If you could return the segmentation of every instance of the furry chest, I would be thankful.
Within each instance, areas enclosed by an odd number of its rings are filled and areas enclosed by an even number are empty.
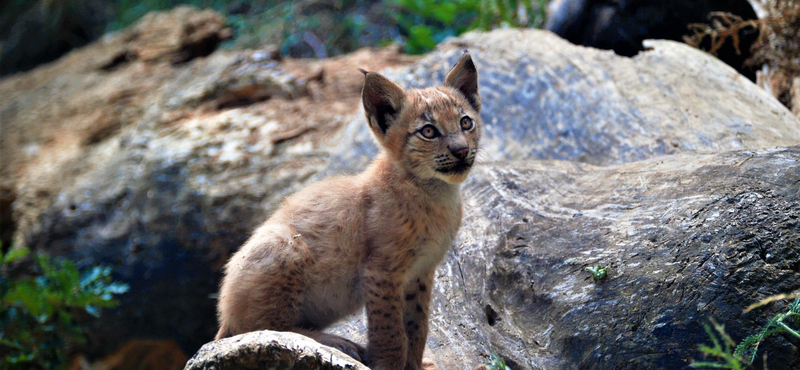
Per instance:
[[[454,197],[443,202],[429,203],[424,206],[424,212],[420,212],[420,216],[416,219],[416,223],[421,226],[417,228],[416,242],[413,251],[413,256],[410,268],[410,276],[417,277],[425,274],[436,267],[442,260],[451,246],[460,227],[462,214],[460,200],[457,193]]]
[[[434,270],[443,259],[452,244],[456,234],[457,229],[453,230],[445,230],[435,235],[427,235],[415,247],[408,274],[407,275],[407,280],[415,279],[423,276],[432,270]]]

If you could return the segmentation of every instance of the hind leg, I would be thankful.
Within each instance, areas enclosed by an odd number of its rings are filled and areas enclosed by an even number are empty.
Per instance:
[[[306,273],[312,268],[313,259],[306,245],[299,239],[295,239],[293,229],[289,226],[277,224],[264,224],[230,260],[226,266],[226,273],[220,290],[219,311],[220,330],[217,339],[258,330],[291,331],[296,325],[307,285]]]
[[[234,255],[226,266],[226,275],[223,281],[219,302],[219,313],[220,329],[216,337],[218,339],[257,330],[291,331],[311,338],[324,345],[338,349],[357,360],[363,362],[366,352],[364,347],[346,339],[319,331],[300,327],[302,304],[306,293],[308,281],[307,274],[313,269],[313,258],[302,238],[295,238],[296,232],[288,226],[276,224],[266,224],[257,230],[253,237]]]

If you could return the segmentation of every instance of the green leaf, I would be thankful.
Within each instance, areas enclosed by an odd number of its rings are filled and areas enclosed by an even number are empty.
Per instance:
[[[9,355],[6,359],[7,362],[14,364],[29,363],[34,361],[36,356],[32,353],[22,353],[15,356],[13,355]]]
[[[731,368],[732,367],[726,364],[722,364],[707,362],[692,362],[691,365],[692,367],[701,368],[703,367],[708,368],[731,369]]]
[[[442,23],[446,25],[450,25],[453,21],[457,13],[457,8],[456,4],[447,2],[440,4],[431,4],[430,14],[433,18]]]
[[[96,307],[92,305],[86,305],[85,308],[86,312],[93,316],[98,317],[100,317],[100,313],[97,307]]]
[[[128,288],[126,284],[112,282],[110,269],[105,267],[95,267],[82,274],[72,261],[52,261],[46,256],[36,255],[34,259],[39,265],[39,275],[3,279],[0,288],[2,294],[0,303],[0,351],[3,355],[0,359],[0,369],[34,368],[57,369],[66,361],[66,349],[86,341],[85,335],[81,327],[83,323],[76,321],[84,315],[73,316],[73,312],[83,311],[95,317],[100,315],[103,308],[117,306],[117,301],[113,299],[115,295],[127,292]]]
[[[106,290],[111,293],[114,294],[123,294],[129,291],[129,287],[127,284],[121,283],[113,283],[108,286]]]
[[[2,301],[7,304],[20,306],[28,311],[34,316],[39,316],[46,312],[47,303],[44,295],[39,294],[37,284],[32,281],[24,281],[19,283],[6,293]]]
[[[92,268],[89,272],[83,275],[80,280],[80,287],[85,288],[98,281],[102,277],[107,275],[107,270],[102,267],[97,266]]]
[[[436,43],[433,39],[433,32],[431,28],[427,26],[423,25],[416,25],[411,27],[409,31],[410,33],[409,41],[415,46],[421,49],[425,49],[429,50],[435,47]]]
[[[64,279],[64,288],[67,290],[72,291],[73,289],[77,290],[80,286],[79,285],[79,274],[78,270],[72,261],[65,260],[62,268]]]
[[[490,357],[490,362],[486,363],[490,370],[511,370],[511,368],[506,365],[502,357],[501,357],[497,354],[493,354]]]
[[[594,281],[597,282],[603,279],[607,276],[607,274],[609,267],[603,267],[599,265],[597,266],[586,267],[586,271],[591,273]]]
[[[36,258],[39,265],[43,272],[43,276],[49,278],[54,277],[52,276],[56,273],[50,262],[50,260],[47,256],[43,255],[37,255]]]
[[[10,263],[26,256],[29,254],[30,250],[27,248],[21,247],[23,248],[13,248],[6,254],[2,258],[2,264]]]
[[[14,342],[1,338],[0,339],[0,345],[17,349],[23,349],[23,347],[18,343]]]

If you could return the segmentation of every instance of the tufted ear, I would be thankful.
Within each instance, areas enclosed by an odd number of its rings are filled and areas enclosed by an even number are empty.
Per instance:
[[[481,101],[478,92],[478,73],[469,53],[465,52],[447,75],[445,79],[445,86],[451,87],[461,92],[472,107],[478,112],[480,112],[481,106]]]
[[[362,100],[368,122],[373,131],[378,135],[384,135],[390,126],[394,123],[403,107],[405,99],[405,92],[401,87],[378,73],[361,70],[365,76],[365,80],[362,92]]]

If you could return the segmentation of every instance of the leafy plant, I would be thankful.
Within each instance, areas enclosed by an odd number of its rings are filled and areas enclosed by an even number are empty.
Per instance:
[[[788,324],[800,325],[800,296],[796,295],[782,295],[768,298],[748,308],[746,312],[776,300],[791,297],[796,297],[787,312],[775,315],[762,329],[759,333],[749,336],[737,345],[724,331],[724,326],[711,319],[710,320],[719,338],[714,333],[708,325],[704,327],[712,342],[713,348],[702,344],[699,348],[704,354],[715,358],[717,362],[693,362],[692,367],[701,367],[739,370],[749,367],[755,360],[759,345],[767,338],[785,332],[800,339],[800,333]]]
[[[701,345],[699,347],[700,351],[709,356],[716,358],[718,362],[692,362],[692,367],[702,367],[741,370],[745,368],[748,364],[745,359],[735,353],[733,349],[737,345],[726,333],[723,325],[718,324],[715,320],[710,319],[713,326],[713,330],[708,325],[704,325],[705,330],[712,342],[713,346]]]
[[[81,274],[71,261],[54,261],[43,255],[33,255],[33,263],[37,273],[32,276],[12,277],[0,274],[0,367],[11,369],[59,369],[65,366],[67,351],[75,345],[85,343],[85,336],[78,324],[91,316],[98,317],[102,308],[115,307],[118,303],[113,297],[128,291],[128,285],[112,282],[110,269],[106,267],[94,267]],[[29,251],[23,248],[16,249],[12,248],[7,254],[0,256],[0,267],[6,268],[10,263],[28,255]]]
[[[603,267],[599,265],[595,266],[591,266],[586,268],[585,270],[593,275],[592,276],[592,277],[595,282],[598,282],[606,277],[608,272],[609,268],[608,266],[604,267]]]
[[[230,2],[226,0],[111,0],[109,2],[112,14],[114,15],[113,20],[107,28],[111,31],[116,31],[131,25],[147,13],[153,11],[159,11],[171,9],[179,5],[190,5],[201,9],[210,8],[220,11],[224,11]]]
[[[754,360],[757,353],[758,347],[763,340],[770,336],[782,333],[787,333],[800,339],[800,333],[788,325],[790,323],[794,325],[800,325],[800,298],[797,298],[789,307],[789,311],[774,316],[758,334],[749,336],[738,345],[735,351],[735,354],[742,356],[751,364]]]
[[[453,1],[433,0],[394,0],[398,10],[395,16],[397,22],[406,37],[405,50],[410,53],[423,53],[430,50],[447,37],[456,36],[467,31],[475,29],[487,30],[501,26],[518,27],[540,27],[544,22],[548,0],[457,0]]]
[[[503,358],[496,354],[492,354],[490,357],[490,361],[486,364],[489,370],[513,370],[508,366],[504,362]]]

